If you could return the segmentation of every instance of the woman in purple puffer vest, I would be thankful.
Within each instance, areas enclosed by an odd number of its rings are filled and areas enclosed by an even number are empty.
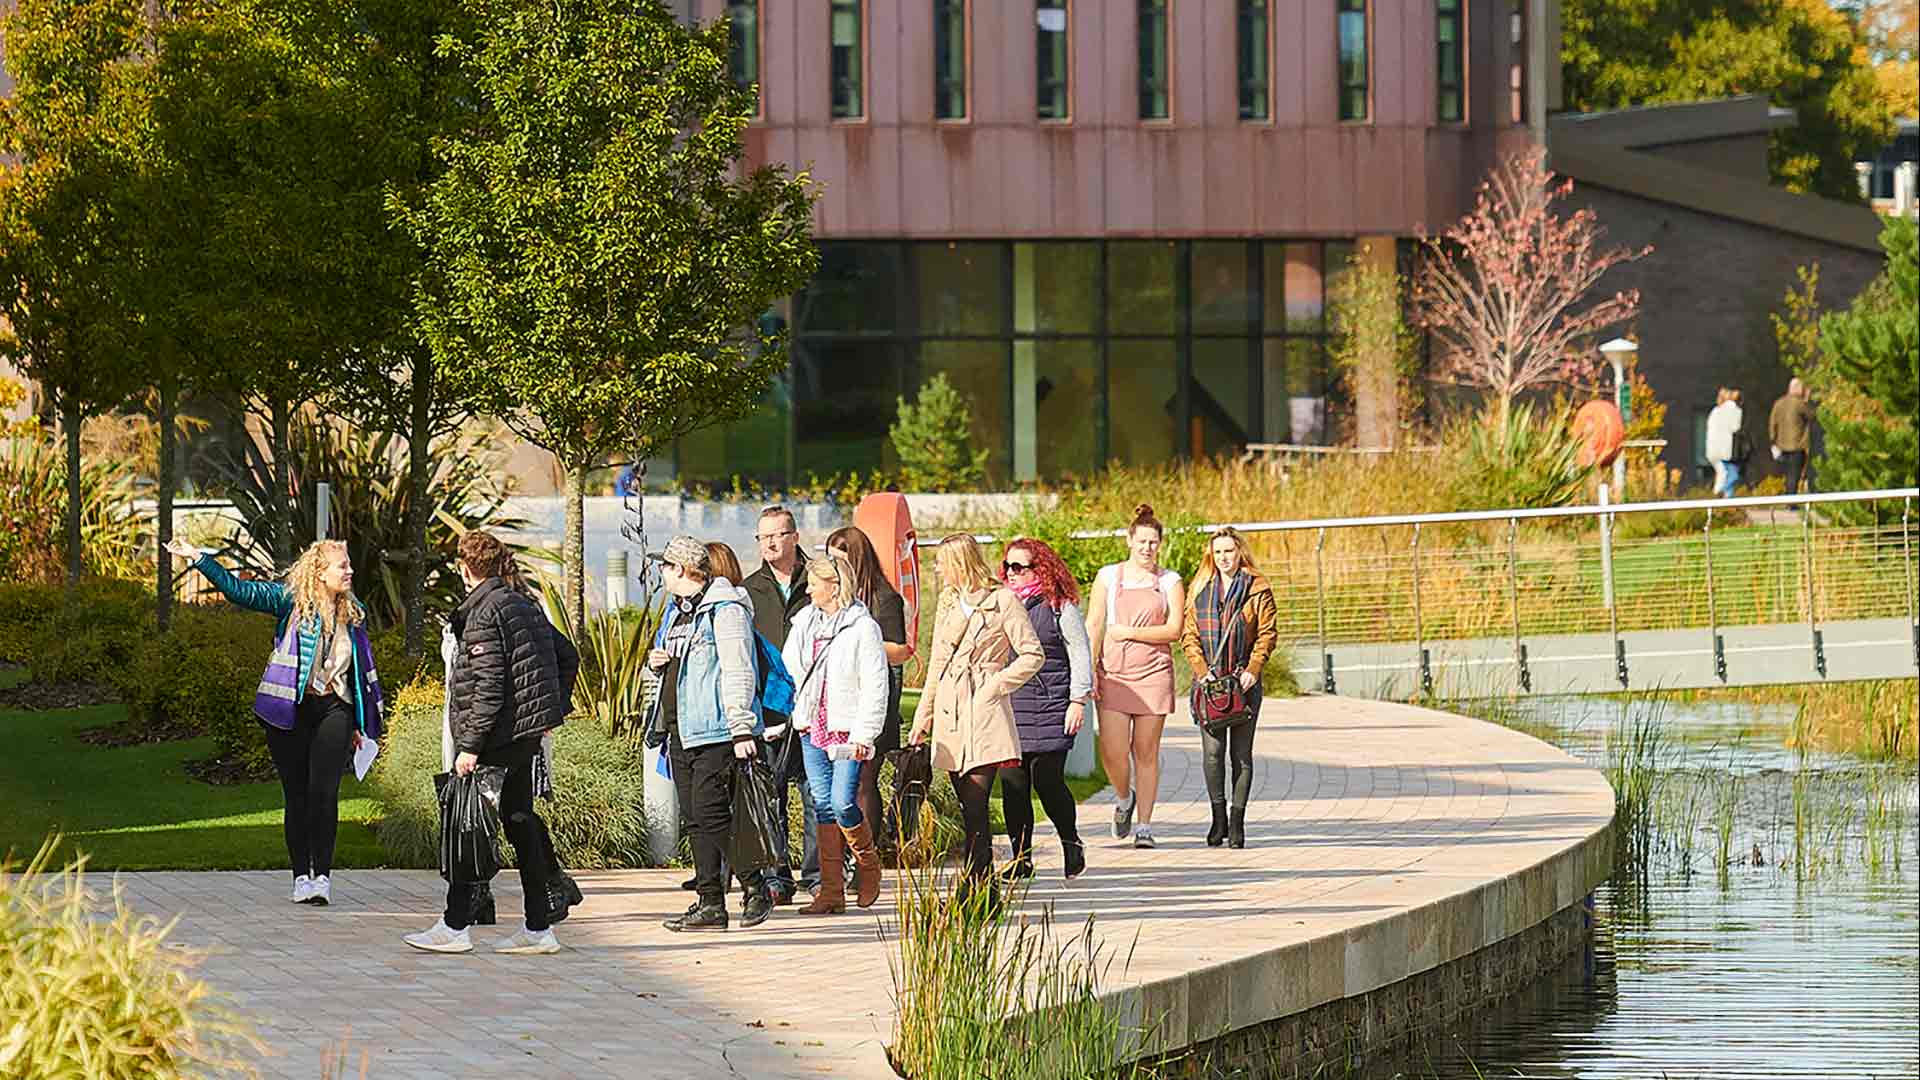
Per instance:
[[[1001,567],[1001,581],[1023,602],[1045,657],[1040,671],[1010,695],[1023,755],[1019,766],[1000,769],[1003,816],[1013,848],[1012,875],[1031,878],[1034,822],[1032,798],[1036,791],[1062,842],[1065,878],[1076,878],[1085,868],[1084,847],[1078,835],[1075,800],[1065,781],[1065,760],[1082,725],[1093,684],[1091,651],[1084,616],[1077,605],[1079,590],[1067,566],[1053,548],[1039,540],[1020,538],[1009,543]]]

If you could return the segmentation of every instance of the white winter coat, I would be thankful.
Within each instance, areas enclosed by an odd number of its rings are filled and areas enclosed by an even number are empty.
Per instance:
[[[1727,461],[1733,457],[1734,434],[1742,427],[1743,415],[1740,405],[1728,400],[1719,404],[1711,411],[1707,420],[1705,453],[1709,461]]]
[[[889,696],[889,673],[878,624],[863,605],[855,601],[829,617],[810,604],[795,615],[782,654],[797,691],[792,722],[797,729],[809,732],[818,713],[822,689],[827,695],[827,718],[829,731],[847,733],[850,742],[872,746],[882,733]],[[816,634],[833,637],[820,659],[821,670],[814,670],[813,650]]]

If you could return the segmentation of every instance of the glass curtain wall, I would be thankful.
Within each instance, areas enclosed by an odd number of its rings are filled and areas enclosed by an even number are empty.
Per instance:
[[[1062,241],[836,242],[821,244],[821,267],[809,287],[791,299],[790,368],[751,418],[682,439],[676,461],[682,480],[729,486],[736,475],[768,486],[899,467],[889,435],[901,397],[912,401],[927,380],[942,373],[971,404],[974,444],[988,452],[988,483],[995,487],[1092,473],[1106,463],[1149,464],[1234,451],[1249,442],[1322,443],[1328,438],[1327,296],[1353,245],[1318,241]]]

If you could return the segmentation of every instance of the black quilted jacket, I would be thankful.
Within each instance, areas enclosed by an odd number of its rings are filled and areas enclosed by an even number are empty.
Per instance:
[[[453,619],[460,640],[449,687],[449,722],[457,750],[480,754],[560,726],[570,708],[570,695],[580,660],[572,643],[551,625],[538,604],[494,576],[474,586]]]

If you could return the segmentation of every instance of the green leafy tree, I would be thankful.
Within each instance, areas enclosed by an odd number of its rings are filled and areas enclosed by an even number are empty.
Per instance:
[[[1880,236],[1888,267],[1844,312],[1829,313],[1820,319],[1821,368],[1814,383],[1825,448],[1820,471],[1822,486],[1832,490],[1878,489],[1913,485],[1916,474],[1916,408],[1920,406],[1920,264],[1916,260],[1916,223],[1911,219],[1888,218]]]
[[[942,372],[937,374],[923,384],[913,404],[898,398],[897,419],[888,432],[899,459],[903,483],[911,490],[930,492],[968,491],[977,489],[984,478],[989,451],[973,449],[971,406]]]
[[[786,363],[784,340],[745,333],[772,300],[801,288],[818,263],[810,235],[811,186],[773,166],[743,170],[741,136],[754,111],[753,94],[729,78],[727,28],[685,28],[658,0],[471,0],[472,31],[442,38],[440,55],[457,63],[473,86],[474,125],[433,144],[442,172],[414,199],[392,199],[400,220],[428,255],[416,302],[438,380],[501,417],[521,436],[555,454],[567,478],[564,557],[568,606],[576,625],[584,620],[583,494],[588,470],[616,450],[643,456],[659,452],[683,434],[746,413]]]
[[[1866,28],[1822,0],[1564,0],[1562,46],[1565,97],[1568,108],[1585,111],[1750,94],[1765,94],[1774,105],[1794,108],[1798,122],[1771,135],[1769,158],[1773,179],[1789,188],[1856,202],[1861,198],[1853,166],[1855,159],[1879,149],[1893,136],[1893,116],[1870,59]]]

